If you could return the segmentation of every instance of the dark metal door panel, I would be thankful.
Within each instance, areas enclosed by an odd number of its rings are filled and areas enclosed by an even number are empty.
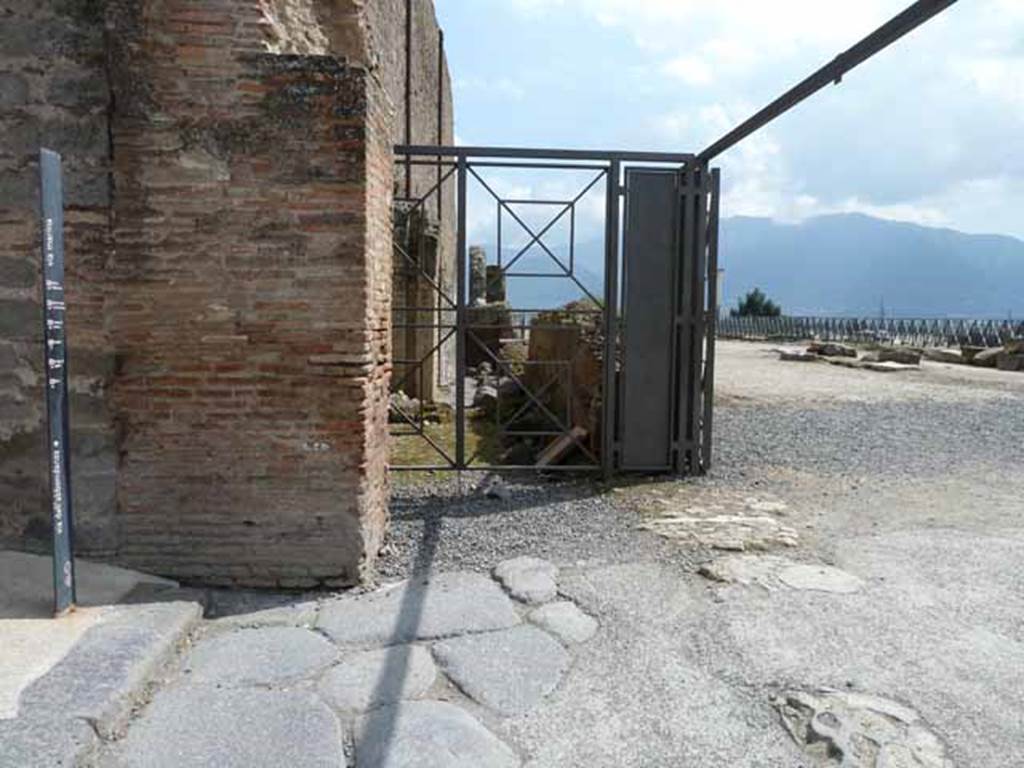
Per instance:
[[[626,171],[626,195],[623,243],[624,285],[623,294],[623,359],[620,410],[620,468],[626,470],[666,470],[672,468],[673,420],[674,333],[676,269],[679,249],[679,174],[672,170],[631,168]]]

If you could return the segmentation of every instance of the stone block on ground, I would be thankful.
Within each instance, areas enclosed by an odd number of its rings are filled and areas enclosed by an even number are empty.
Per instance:
[[[871,695],[822,689],[818,691],[790,691],[774,701],[783,725],[795,742],[806,750],[816,764],[846,766],[853,768],[952,768],[954,764],[945,746],[915,711],[898,702]]]
[[[997,358],[997,368],[1002,371],[1015,372],[1019,372],[1024,371],[1024,354],[1012,354],[1004,353]]]
[[[546,560],[525,556],[501,562],[494,570],[494,575],[514,598],[530,605],[538,605],[554,599],[557,595],[557,581],[558,569]]]
[[[465,711],[450,703],[426,701],[405,703],[376,710],[359,721],[356,730],[356,768],[518,768],[522,763],[511,749]]]
[[[981,367],[994,368],[997,366],[998,360],[1003,351],[1001,347],[983,349],[972,356],[970,361],[972,365]]]
[[[699,573],[706,578],[720,583],[747,586],[755,585],[770,591],[786,588],[799,591],[823,592],[842,595],[857,593],[865,587],[864,581],[855,575],[828,565],[799,563],[774,555],[729,555],[714,560],[701,566]]]
[[[901,347],[891,347],[885,346],[871,352],[864,356],[865,361],[873,363],[882,363],[889,362],[898,363],[904,365],[916,366],[920,364],[922,353],[913,349]]]
[[[973,364],[975,357],[982,352],[986,351],[986,347],[967,345],[961,345],[960,351],[966,363]]]
[[[807,348],[807,352],[827,357],[846,357],[857,358],[857,351],[855,347],[835,342],[811,342]]]
[[[868,362],[863,367],[868,370],[877,372],[890,373],[906,371],[918,370],[918,365],[911,365],[890,361],[883,362]]]
[[[312,693],[302,690],[272,690],[181,686],[160,692],[115,751],[114,765],[127,767],[166,768],[201,768],[207,766],[222,768],[281,768],[286,765],[307,768],[339,768],[345,764],[340,723],[334,713]]]
[[[923,357],[928,361],[950,364],[964,364],[966,360],[961,350],[955,349],[933,348],[925,348],[922,352]]]
[[[341,599],[323,604],[316,626],[338,643],[366,647],[396,645],[414,641],[508,628],[519,624],[520,620],[511,601],[494,581],[477,573],[453,572],[435,576],[414,578],[402,584],[357,597]]]
[[[436,680],[437,670],[429,651],[421,646],[404,645],[353,654],[325,673],[318,686],[321,697],[336,709],[347,712],[363,712],[377,706],[394,704],[402,700],[418,698],[426,693]]]
[[[820,356],[811,352],[798,348],[777,348],[773,351],[778,352],[780,361],[807,362],[817,362],[820,358]]]
[[[230,685],[282,685],[312,677],[337,660],[338,652],[336,647],[320,635],[307,629],[295,627],[265,627],[240,629],[200,640],[186,660],[185,667],[191,683]]]
[[[576,644],[585,642],[593,637],[599,627],[596,620],[582,611],[575,603],[568,601],[559,601],[542,606],[531,611],[528,617],[530,621],[546,631],[554,635],[567,644]]]
[[[434,644],[434,654],[443,669],[458,687],[477,702],[501,714],[509,716],[525,713],[537,705],[557,687],[569,665],[569,657],[562,645],[546,633],[532,626],[521,626],[509,630],[455,638]]]

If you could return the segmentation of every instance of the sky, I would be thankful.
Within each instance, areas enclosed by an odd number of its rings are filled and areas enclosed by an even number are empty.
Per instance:
[[[678,151],[698,151],[907,6],[908,0],[436,0],[446,39],[456,105],[456,142],[471,145]],[[1002,233],[1024,238],[1024,0],[963,0],[848,75],[840,86],[827,88],[716,160],[723,172],[723,215],[763,216],[791,222],[826,213],[854,212],[977,233]],[[519,191],[526,197],[541,195],[527,184]]]

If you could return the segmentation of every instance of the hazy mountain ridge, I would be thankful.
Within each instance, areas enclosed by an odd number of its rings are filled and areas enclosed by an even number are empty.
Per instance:
[[[724,303],[732,303],[752,287],[759,287],[783,306],[786,314],[878,315],[883,300],[887,311],[900,316],[1005,317],[1008,312],[1024,315],[1024,241],[1001,235],[976,235],[853,214],[839,214],[812,218],[793,225],[762,218],[736,217],[723,220],[719,261],[724,269]]]
[[[1024,316],[1024,241],[1006,235],[977,235],[854,214],[837,214],[811,218],[799,223],[784,223],[765,218],[735,217],[723,219],[720,243],[720,265],[724,269],[722,305],[734,305],[738,298],[754,287],[760,287],[789,314],[821,315],[878,316],[883,300],[887,313],[905,317],[989,317]],[[518,306],[555,306],[580,297],[580,291],[567,279],[509,280],[510,297]],[[577,243],[575,273],[596,296],[601,296],[603,249],[601,242]]]

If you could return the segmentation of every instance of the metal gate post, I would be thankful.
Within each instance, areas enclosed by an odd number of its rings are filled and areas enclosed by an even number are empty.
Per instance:
[[[718,254],[720,174],[719,168],[710,171],[710,189],[711,201],[708,228],[708,263],[707,274],[709,282],[707,291],[706,354],[704,369],[704,414],[702,428],[703,456],[703,471],[709,471],[712,464],[712,456],[714,383],[718,310]]]
[[[457,159],[457,241],[456,250],[457,272],[456,321],[456,402],[455,406],[456,446],[456,468],[460,470],[465,469],[465,388],[466,366],[466,239],[467,161],[463,155]]]
[[[614,159],[609,165],[607,178],[605,236],[605,287],[603,371],[604,375],[602,402],[602,444],[601,461],[603,473],[606,480],[610,478],[615,468],[615,455],[618,400],[616,382],[616,375],[618,351],[618,279],[620,162]]]
[[[673,464],[673,472],[682,476],[687,466],[687,451],[690,447],[688,431],[689,412],[691,403],[688,394],[691,390],[692,326],[688,315],[690,311],[687,287],[695,255],[693,251],[694,243],[696,174],[692,163],[688,163],[682,173],[683,178],[680,193],[680,201],[682,206],[680,256],[675,274],[674,291],[675,303],[674,322],[676,338],[674,346],[675,354],[676,386],[674,394],[674,406],[676,410],[676,448]]]
[[[689,469],[691,475],[699,475],[701,470],[701,420],[703,413],[703,383],[702,379],[705,338],[705,310],[707,250],[707,193],[709,185],[707,165],[697,164],[695,170],[694,204],[695,228],[693,235],[696,239],[693,267],[690,276],[690,291],[688,311],[691,322],[690,388],[688,393],[690,456]]]

